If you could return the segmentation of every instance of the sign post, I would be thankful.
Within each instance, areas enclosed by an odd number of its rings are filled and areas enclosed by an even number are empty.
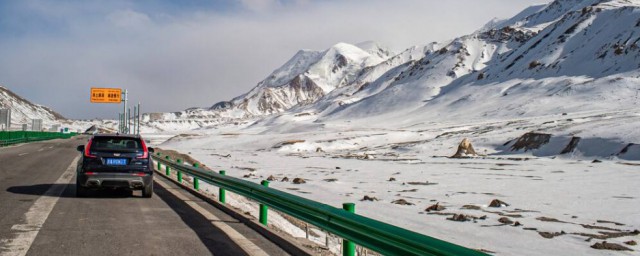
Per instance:
[[[129,122],[124,122],[125,121],[127,120],[127,106],[128,96],[128,92],[125,88],[124,93],[124,97],[123,102],[124,100],[123,112],[123,133],[128,133],[127,123]]]
[[[126,114],[127,106],[127,89],[123,90],[119,88],[93,88],[92,86],[90,93],[90,103],[108,103],[119,104],[124,102],[124,113],[120,121],[120,127],[119,132],[126,132],[123,125]]]
[[[134,112],[132,113],[130,108],[128,108],[128,92],[126,89],[114,88],[91,88],[90,99],[91,103],[113,103],[118,104],[123,103],[123,113],[119,115],[119,132],[128,134],[131,133],[139,134],[140,130],[140,118],[141,114],[140,109],[140,102],[137,106],[134,106]]]

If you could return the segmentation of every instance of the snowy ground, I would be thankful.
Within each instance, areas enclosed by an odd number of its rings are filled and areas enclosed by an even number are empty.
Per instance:
[[[622,244],[630,240],[638,241],[638,234],[628,233],[640,228],[640,161],[640,152],[634,151],[618,157],[611,155],[640,137],[637,127],[640,123],[640,115],[636,109],[582,112],[503,120],[419,123],[405,127],[377,128],[375,123],[367,124],[351,122],[315,123],[309,116],[281,116],[275,121],[246,126],[222,126],[211,129],[188,132],[189,136],[176,136],[158,147],[188,153],[214,170],[228,170],[226,174],[258,182],[272,175],[279,180],[271,182],[271,187],[338,207],[344,202],[355,202],[357,213],[427,235],[472,248],[489,250],[499,255],[639,255],[638,247]],[[531,152],[511,152],[502,144],[529,131],[545,132],[555,135],[550,143],[539,150]],[[478,152],[487,156],[464,159],[450,159],[462,138],[469,138]],[[581,136],[587,141],[573,153],[560,155],[562,136]],[[608,236],[607,242],[621,244],[635,250],[631,252],[619,252],[591,249],[592,245]],[[281,219],[271,219],[277,226],[303,237],[305,232],[294,228]],[[447,220],[454,212],[484,219],[461,222]],[[244,210],[257,214],[256,205],[233,197]],[[447,208],[435,214],[424,210],[436,202]],[[509,206],[497,208],[487,207],[494,198],[506,202]],[[522,226],[506,225],[498,221],[502,216]],[[306,184],[292,184],[293,177],[306,179]],[[402,198],[412,205],[399,205],[391,202]],[[376,197],[378,201],[361,201],[364,196]],[[542,237],[556,232],[564,234],[550,238]],[[289,182],[279,181],[285,177],[289,178]],[[592,163],[597,158],[602,163]],[[325,241],[319,236],[315,241]]]

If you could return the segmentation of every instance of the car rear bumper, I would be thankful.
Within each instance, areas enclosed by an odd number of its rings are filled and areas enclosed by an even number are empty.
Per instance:
[[[152,174],[148,174],[144,176],[138,176],[128,173],[96,173],[89,175],[82,173],[78,173],[78,177],[77,181],[80,186],[88,188],[126,188],[130,189],[137,190],[143,189],[146,185],[151,183],[153,178]]]

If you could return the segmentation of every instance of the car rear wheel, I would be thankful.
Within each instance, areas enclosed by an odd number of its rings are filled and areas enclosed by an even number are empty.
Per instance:
[[[144,187],[142,191],[142,197],[147,198],[151,198],[153,194],[153,180],[151,180],[151,182]]]

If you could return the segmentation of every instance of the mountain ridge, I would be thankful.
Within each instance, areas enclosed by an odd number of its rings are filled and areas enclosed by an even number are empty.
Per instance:
[[[195,122],[201,127],[260,118],[275,118],[286,113],[294,114],[310,113],[317,122],[322,122],[347,118],[371,118],[382,115],[389,116],[408,115],[428,106],[442,110],[443,99],[459,97],[446,104],[459,104],[454,102],[465,102],[487,106],[485,115],[499,111],[497,107],[471,97],[469,93],[484,85],[485,97],[503,97],[509,95],[527,98],[525,88],[529,88],[529,98],[536,98],[541,91],[531,85],[537,82],[552,91],[567,90],[566,85],[589,83],[592,92],[602,93],[604,82],[595,80],[615,76],[630,77],[625,81],[630,82],[638,68],[640,31],[637,24],[640,19],[640,1],[608,0],[557,0],[548,4],[529,7],[512,18],[493,22],[472,33],[441,43],[413,46],[398,54],[388,54],[368,64],[361,58],[340,58],[343,48],[354,49],[358,46],[340,43],[324,51],[302,50],[250,91],[229,101],[215,104],[210,108],[185,111],[148,121],[170,122],[176,120]],[[589,96],[588,91],[572,90],[581,94],[568,104],[567,109],[587,106],[584,102],[595,97],[614,98],[595,95]],[[512,111],[504,112],[513,115],[524,115],[536,113],[528,103],[521,107],[514,106]],[[370,56],[377,50],[361,50]],[[438,117],[428,110],[426,116]],[[615,97],[626,97],[614,91]],[[338,75],[331,72],[337,67]],[[623,104],[619,101],[611,105]]]

